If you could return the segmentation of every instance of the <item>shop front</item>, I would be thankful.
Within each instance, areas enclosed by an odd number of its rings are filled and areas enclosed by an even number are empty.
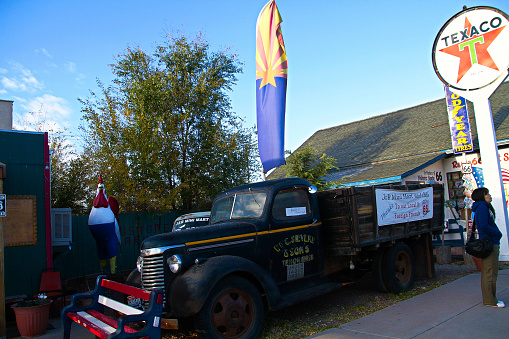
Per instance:
[[[479,152],[459,155],[443,159],[443,166],[446,176],[446,188],[447,186],[446,198],[454,212],[463,220],[470,220],[471,216],[471,211],[470,209],[472,202],[470,195],[475,188],[484,187],[484,177],[481,157]],[[499,155],[507,209],[508,206],[509,196],[509,147],[504,148],[499,148]]]

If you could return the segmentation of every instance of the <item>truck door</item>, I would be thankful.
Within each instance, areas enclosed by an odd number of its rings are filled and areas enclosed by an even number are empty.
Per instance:
[[[319,217],[314,215],[310,205],[310,194],[307,187],[297,187],[299,188],[283,189],[276,193],[271,208],[269,228],[270,257],[272,274],[277,283],[283,283],[321,273],[321,263],[319,237],[320,223],[315,220]]]

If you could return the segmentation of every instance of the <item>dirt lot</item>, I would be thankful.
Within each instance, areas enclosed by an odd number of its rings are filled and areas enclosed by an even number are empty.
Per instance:
[[[276,312],[266,312],[263,329],[260,338],[268,338],[272,339],[286,338],[290,339],[303,338],[350,321],[389,306],[403,300],[432,289],[477,271],[474,266],[464,265],[462,259],[453,258],[453,263],[446,265],[436,265],[436,278],[416,280],[414,288],[410,291],[398,294],[383,293],[375,291],[369,276],[365,276],[361,281],[345,285],[336,291]],[[195,338],[197,336],[193,329],[191,320],[180,322],[181,329],[177,331],[162,331],[162,338],[169,339]]]

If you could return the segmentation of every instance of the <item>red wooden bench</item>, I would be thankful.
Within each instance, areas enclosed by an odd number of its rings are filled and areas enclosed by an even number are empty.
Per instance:
[[[61,319],[63,327],[63,339],[70,339],[71,323],[76,322],[100,338],[139,338],[143,337],[150,338],[160,338],[161,320],[164,293],[161,289],[152,291],[148,291],[109,280],[104,276],[99,276],[94,290],[90,293],[75,294],[72,297],[70,305],[64,308],[61,313]],[[143,310],[137,309],[110,298],[106,296],[107,290],[115,291],[129,296],[133,296],[150,302],[147,309]],[[104,311],[106,307],[124,314],[118,318],[118,320],[106,315]],[[128,326],[126,324],[144,322],[142,328],[138,330]],[[92,302],[85,306],[78,306],[79,300],[88,299]]]

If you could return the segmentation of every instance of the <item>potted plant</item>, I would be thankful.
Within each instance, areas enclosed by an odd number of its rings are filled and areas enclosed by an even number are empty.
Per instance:
[[[47,299],[45,295],[39,295],[39,298],[32,300],[21,301],[11,306],[15,313],[16,322],[19,333],[23,337],[33,337],[41,335],[45,333],[48,325],[50,307],[52,302],[52,299]]]

